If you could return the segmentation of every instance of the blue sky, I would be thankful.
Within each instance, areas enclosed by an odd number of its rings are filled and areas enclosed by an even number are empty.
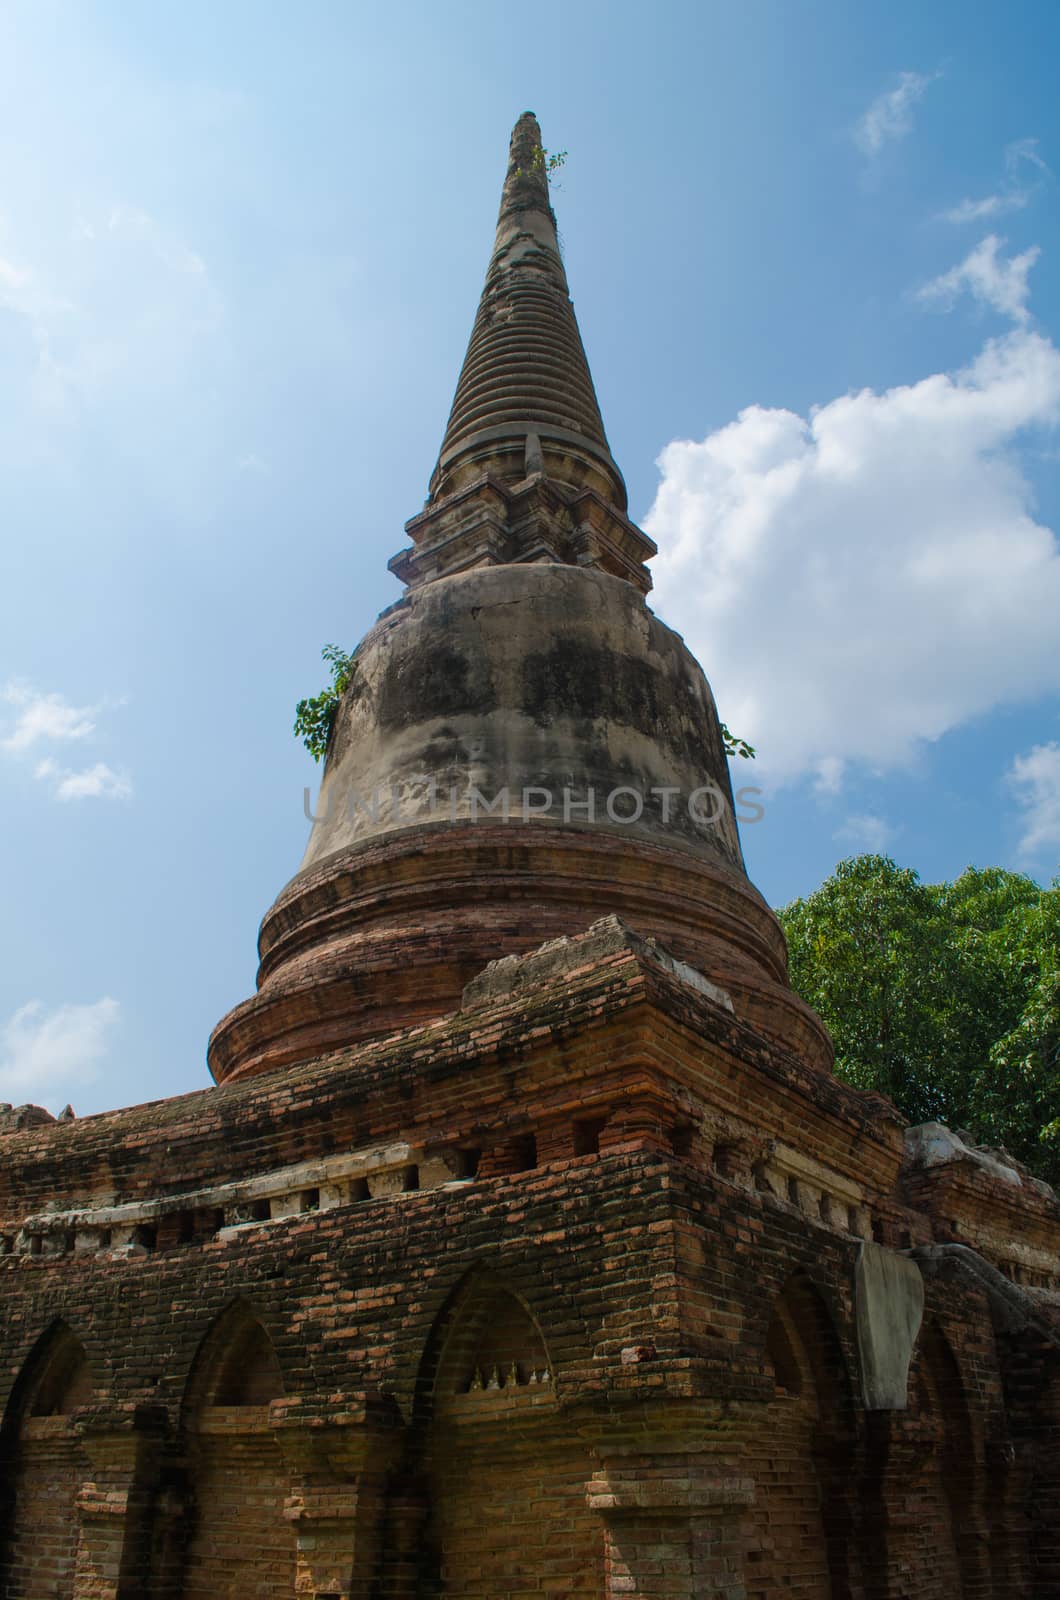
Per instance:
[[[204,1085],[208,1030],[254,984],[256,924],[303,852],[302,788],[320,775],[290,733],[294,701],[322,684],[321,644],[353,645],[398,590],[385,567],[425,494],[485,270],[511,124],[529,106],[567,162],[554,196],[577,310],[607,426],[637,515],[660,541],[655,604],[699,654],[728,723],[759,746],[760,760],[738,776],[766,788],[766,818],[743,833],[751,875],[775,905],[812,889],[843,855],[881,846],[931,880],[997,861],[1050,880],[1060,856],[1060,456],[1057,180],[1060,124],[1053,79],[1060,29],[1055,6],[542,3],[530,14],[490,5],[9,3],[0,14],[0,766],[5,906],[0,992],[0,1097],[87,1112]]]

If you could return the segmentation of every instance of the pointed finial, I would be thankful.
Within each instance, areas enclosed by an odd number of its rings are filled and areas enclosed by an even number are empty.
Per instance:
[[[511,135],[508,170],[502,194],[500,213],[502,220],[510,210],[541,209],[553,220],[550,202],[546,159],[539,122],[533,112],[527,111],[518,120]]]
[[[430,501],[444,498],[487,470],[504,479],[522,477],[528,434],[536,435],[546,472],[575,490],[589,486],[624,513],[627,500],[623,481],[610,452],[571,300],[549,197],[548,164],[536,115],[527,110],[514,125],[494,242],[483,292],[431,486]]]

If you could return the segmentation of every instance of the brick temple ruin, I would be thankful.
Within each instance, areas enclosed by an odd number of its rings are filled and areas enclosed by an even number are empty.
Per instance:
[[[208,1052],[216,1087],[83,1120],[8,1108],[1,1135],[3,1597],[93,1600],[423,1600],[599,1600],[606,1596],[896,1600],[1060,1595],[1060,1209],[1051,1189],[938,1125],[909,1129],[888,1101],[837,1081],[825,1028],[788,986],[783,934],[743,867],[718,716],[701,667],[645,603],[653,544],[629,519],[568,293],[535,120],[518,121],[488,276],[428,499],[391,567],[407,588],[361,644],[331,735],[317,816],[303,864],[263,919],[257,992],[218,1024]],[[725,798],[709,815],[683,800],[698,790]]]

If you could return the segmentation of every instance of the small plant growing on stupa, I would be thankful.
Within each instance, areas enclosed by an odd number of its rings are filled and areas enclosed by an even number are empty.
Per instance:
[[[535,148],[533,161],[536,167],[543,167],[548,178],[552,180],[557,172],[561,170],[567,161],[567,150],[550,153],[540,145]]]
[[[544,171],[548,179],[552,180],[557,172],[561,170],[566,162],[568,154],[567,150],[551,153],[539,144],[533,148],[530,171]],[[518,169],[520,174],[524,176],[523,169]]]
[[[355,669],[354,658],[336,645],[330,644],[322,648],[322,657],[331,668],[331,681],[318,695],[300,700],[297,705],[294,732],[303,742],[315,761],[319,762],[326,752],[341,697],[351,680]]]
[[[725,748],[726,755],[731,758],[738,757],[745,759],[756,759],[756,750],[748,742],[732,734],[726,724],[722,721],[720,728]]]

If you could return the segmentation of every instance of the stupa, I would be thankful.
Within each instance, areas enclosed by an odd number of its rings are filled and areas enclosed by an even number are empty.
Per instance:
[[[630,519],[569,296],[536,119],[516,123],[488,275],[427,500],[390,565],[405,590],[359,645],[333,725],[305,859],[262,921],[257,991],[219,1022],[208,1045],[214,1086],[160,1103],[58,1122],[34,1106],[0,1113],[1,1593],[12,1600],[530,1599],[892,1600],[1060,1595],[1060,1208],[1053,1193],[999,1152],[980,1150],[938,1124],[909,1129],[889,1102],[836,1080],[826,1030],[789,986],[782,932],[745,872],[719,715],[701,666],[647,603],[653,542]]]

